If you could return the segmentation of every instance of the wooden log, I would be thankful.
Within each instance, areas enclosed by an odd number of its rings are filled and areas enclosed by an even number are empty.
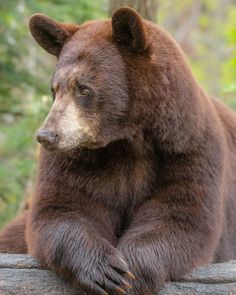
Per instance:
[[[164,288],[160,293],[160,295],[206,295],[210,294],[215,295],[236,295],[236,261],[231,261],[223,263],[209,265],[197,268],[190,274],[186,276],[178,282],[167,283]]]
[[[86,292],[73,288],[65,281],[59,278],[51,272],[42,268],[35,258],[25,255],[18,255],[0,254],[0,295],[40,295],[44,294],[51,295],[86,295]],[[167,283],[159,295],[206,295],[210,294],[215,295],[236,295],[236,261],[229,261],[229,262],[218,264],[214,264],[198,268],[177,282],[173,282]]]
[[[85,292],[73,289],[68,283],[61,279],[51,272],[42,268],[35,258],[25,255],[0,254],[0,294],[3,295],[67,295],[85,295]]]

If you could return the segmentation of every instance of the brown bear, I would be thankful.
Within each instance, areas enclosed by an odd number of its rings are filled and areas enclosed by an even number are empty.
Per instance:
[[[38,44],[58,59],[52,82],[53,105],[43,125],[37,134],[38,141],[42,144],[40,164],[33,202],[28,212],[6,228],[0,235],[0,251],[14,253],[28,253],[38,258],[42,264],[86,290],[91,294],[117,294],[146,295],[157,294],[166,281],[175,280],[196,267],[207,263],[225,261],[236,257],[236,115],[220,102],[208,96],[195,80],[181,50],[172,38],[161,28],[143,19],[132,8],[124,7],[116,11],[111,20],[90,21],[80,25],[62,24],[40,14],[33,15],[30,20],[30,31]]]

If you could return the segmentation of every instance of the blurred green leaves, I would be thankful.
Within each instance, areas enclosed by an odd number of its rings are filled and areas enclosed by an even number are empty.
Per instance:
[[[106,17],[107,1],[101,0],[97,1],[77,0],[64,1],[60,0],[45,1],[29,0],[25,1],[21,0],[0,0],[0,9],[1,13],[0,22],[0,130],[0,226],[4,224],[15,215],[20,204],[24,198],[29,196],[32,192],[32,186],[34,181],[37,159],[36,154],[37,146],[35,140],[35,132],[40,125],[48,111],[51,103],[50,84],[51,75],[55,61],[54,57],[47,54],[35,43],[28,30],[28,22],[29,18],[33,13],[40,12],[48,15],[60,21],[80,23],[90,19]]]

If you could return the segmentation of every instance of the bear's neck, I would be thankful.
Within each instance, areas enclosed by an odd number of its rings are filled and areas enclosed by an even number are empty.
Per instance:
[[[76,196],[81,193],[85,195],[88,200],[100,200],[109,207],[122,209],[126,208],[127,204],[132,204],[132,199],[135,198],[135,204],[139,204],[145,199],[151,196],[155,187],[156,177],[156,170],[158,166],[158,156],[155,152],[149,137],[145,141],[137,143],[137,146],[127,140],[119,140],[111,143],[107,146],[102,148],[91,150],[75,150],[70,152],[64,153],[59,152],[51,153],[41,148],[41,154],[39,176],[39,183],[43,183],[43,191],[53,183],[59,182],[64,184],[65,194],[70,195],[72,191]]]
[[[105,168],[109,166],[113,167],[121,163],[133,163],[138,160],[149,157],[153,152],[153,146],[152,139],[150,134],[144,135],[143,134],[133,139],[123,139],[114,141],[108,144],[107,146],[95,149],[86,149],[76,150],[67,153],[67,157],[73,160],[76,166],[78,161],[80,166],[86,167],[89,169],[98,167],[99,170]]]
[[[211,129],[213,124],[216,124],[217,120],[217,116],[215,108],[211,100],[194,78],[189,68],[184,59],[180,56],[180,60],[175,67],[166,74],[165,79],[166,86],[163,86],[152,90],[151,97],[153,107],[149,117],[149,127],[152,131],[154,137],[160,148],[167,151],[180,153],[195,149],[197,149],[202,140],[205,135],[207,129]]]

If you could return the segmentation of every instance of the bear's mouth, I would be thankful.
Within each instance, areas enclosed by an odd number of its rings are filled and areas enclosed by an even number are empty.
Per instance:
[[[62,152],[64,153],[72,151],[80,152],[84,150],[95,150],[107,146],[107,143],[103,142],[86,142],[88,143],[79,144],[81,145],[71,148],[73,147],[60,147],[60,145],[56,143],[53,145],[45,143],[41,143],[41,144],[43,147],[45,149],[50,152]]]
[[[57,146],[55,145],[54,145],[40,144],[44,147],[43,148],[50,152],[54,152],[58,150]]]

